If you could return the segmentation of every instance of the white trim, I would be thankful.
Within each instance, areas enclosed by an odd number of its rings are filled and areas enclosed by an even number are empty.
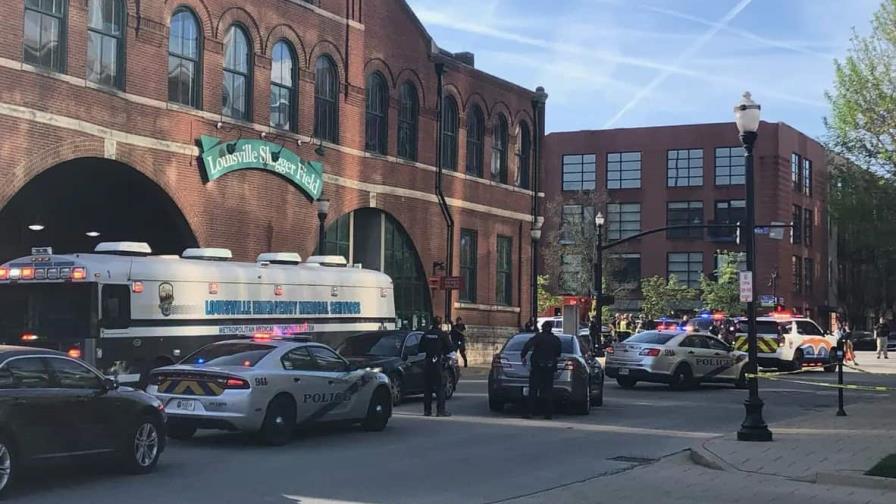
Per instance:
[[[498,305],[490,305],[470,303],[455,302],[453,307],[460,309],[464,309],[482,311],[497,312],[520,313],[521,309],[518,307]]]

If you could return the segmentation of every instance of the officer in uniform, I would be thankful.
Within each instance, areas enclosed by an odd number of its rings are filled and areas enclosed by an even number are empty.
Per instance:
[[[442,417],[450,416],[445,407],[444,368],[446,364],[447,355],[454,351],[453,345],[448,334],[441,328],[442,320],[436,315],[430,328],[422,337],[420,345],[420,352],[426,355],[424,371],[424,416],[432,416],[432,396],[435,392],[437,399],[437,416]]]
[[[552,321],[547,321],[542,324],[541,331],[528,340],[521,351],[521,361],[526,366],[527,356],[531,351],[531,363],[529,377],[529,387],[528,410],[525,417],[530,419],[534,412],[537,400],[541,399],[544,403],[544,419],[551,419],[553,410],[553,383],[558,361],[561,355],[561,339],[552,332],[553,325]]]

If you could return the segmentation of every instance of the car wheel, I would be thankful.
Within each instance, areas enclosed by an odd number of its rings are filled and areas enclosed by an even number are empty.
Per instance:
[[[682,364],[677,367],[674,371],[669,385],[674,390],[685,390],[693,386],[693,374],[689,366]]]
[[[601,382],[598,391],[597,395],[592,398],[592,405],[594,406],[598,406],[598,407],[603,405],[603,396],[604,398],[603,389],[603,382]]]
[[[617,383],[621,388],[626,389],[631,389],[635,387],[637,380],[629,377],[617,377],[616,379]]]
[[[591,388],[589,383],[586,391],[585,396],[583,400],[574,404],[574,412],[579,415],[589,415],[591,408]]]
[[[741,370],[738,378],[734,385],[738,389],[744,389],[748,388],[748,380],[746,374],[746,369],[744,365]]]
[[[149,473],[154,470],[158,462],[162,449],[161,431],[159,421],[152,417],[148,416],[142,418],[131,431],[123,451],[125,467],[130,473],[139,474]]]
[[[505,403],[491,394],[489,394],[488,402],[489,404],[489,409],[493,412],[501,413],[504,411]]]
[[[261,429],[258,434],[262,443],[272,446],[282,446],[289,442],[293,435],[296,424],[296,408],[295,404],[291,399],[281,395],[273,399],[268,405]]]
[[[17,469],[14,453],[11,444],[5,436],[0,435],[0,496],[3,496],[12,483],[14,474]]]
[[[372,432],[378,432],[384,430],[392,413],[392,399],[390,393],[383,388],[377,388],[372,395],[366,416],[362,423],[362,427],[365,431]]]
[[[832,347],[829,351],[829,364],[823,367],[824,372],[831,373],[836,371],[838,363],[836,356],[836,348]]]
[[[453,371],[447,371],[445,378],[445,382],[444,395],[446,400],[451,399],[456,391],[456,384]]]
[[[802,370],[803,364],[803,354],[802,350],[797,350],[794,354],[793,358],[789,365],[789,371],[798,371]]]
[[[394,375],[390,377],[390,387],[392,402],[393,407],[400,405],[403,399],[403,384],[402,379],[399,375]]]
[[[193,437],[197,430],[197,426],[185,423],[170,423],[167,428],[167,433],[168,437],[178,440],[187,440]]]

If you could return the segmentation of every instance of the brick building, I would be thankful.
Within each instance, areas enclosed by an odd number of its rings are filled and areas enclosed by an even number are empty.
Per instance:
[[[745,214],[744,158],[734,121],[725,123],[553,133],[545,137],[541,186],[548,201],[562,202],[562,209],[544,217],[546,234],[566,222],[592,216],[594,211],[581,204],[583,198],[602,202],[599,208],[607,218],[606,236],[610,241],[668,225],[738,223]],[[828,294],[832,269],[827,208],[828,180],[823,146],[784,123],[762,123],[755,149],[756,199],[756,225],[776,222],[797,224],[792,237],[788,230],[780,240],[757,234],[757,269],[755,280],[759,295],[778,296],[788,308],[824,319],[829,308]],[[710,275],[716,268],[717,250],[740,251],[734,229],[672,230],[641,238],[608,252],[609,257],[617,262],[611,284],[636,284],[641,277],[674,275],[695,288],[701,274]],[[635,290],[617,302],[616,309],[637,311],[639,293]]]
[[[158,253],[178,253],[188,245],[227,247],[237,259],[252,260],[263,251],[297,251],[304,257],[315,252],[318,234],[317,197],[330,199],[325,252],[345,254],[350,261],[387,272],[395,279],[398,315],[409,325],[422,325],[446,306],[443,292],[430,290],[426,280],[437,262],[444,263],[451,248],[451,273],[468,278],[466,289],[454,292],[450,308],[476,331],[509,331],[529,316],[533,192],[530,188],[542,134],[544,95],[476,70],[472,53],[453,54],[438,48],[404,0],[177,0],[9,0],[0,24],[0,156],[0,260],[23,255],[34,245],[52,245],[59,251],[88,250],[98,241],[123,240],[147,241]],[[444,211],[455,221],[450,246]]]

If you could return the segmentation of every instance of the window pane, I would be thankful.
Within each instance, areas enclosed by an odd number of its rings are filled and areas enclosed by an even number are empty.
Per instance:
[[[66,389],[101,389],[102,383],[96,374],[81,364],[68,360],[56,358],[47,359],[55,375],[59,387]]]
[[[22,358],[9,361],[4,367],[10,372],[13,387],[29,389],[38,388],[48,388],[50,385],[49,373],[44,363],[44,359],[38,358]]]

